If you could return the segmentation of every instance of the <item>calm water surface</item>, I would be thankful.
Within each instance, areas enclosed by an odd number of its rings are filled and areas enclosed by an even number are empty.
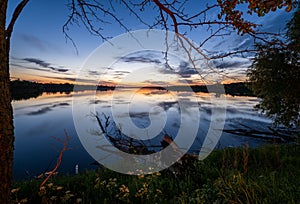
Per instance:
[[[59,169],[59,173],[68,173],[73,174],[75,170],[75,165],[79,164],[79,171],[96,168],[95,161],[86,151],[81,144],[75,129],[72,112],[72,94],[56,93],[58,94],[44,94],[37,98],[13,102],[14,113],[15,135],[14,178],[17,179],[32,178],[43,172],[51,170],[56,163],[56,159],[62,146],[60,140],[64,141],[65,135],[64,130],[66,130],[71,139],[69,143],[70,150],[66,151],[63,157],[63,161]],[[176,92],[175,94],[164,90],[145,89],[135,92],[134,96],[128,101],[128,93],[131,90],[124,90],[116,92],[110,91],[97,92],[96,96],[93,96],[91,91],[77,93],[78,99],[82,105],[82,113],[90,123],[88,124],[83,124],[86,128],[86,134],[92,136],[97,137],[96,133],[100,130],[93,114],[97,112],[111,115],[111,107],[113,106],[116,114],[121,117],[126,115],[126,108],[128,109],[131,120],[137,127],[146,128],[151,125],[151,118],[149,118],[149,112],[156,117],[161,117],[166,116],[166,123],[162,131],[158,131],[158,136],[151,140],[152,145],[159,145],[163,134],[167,133],[172,136],[176,135],[180,126],[180,115],[184,114],[191,119],[199,116],[194,114],[198,109],[200,112],[200,120],[199,124],[195,124],[191,121],[191,125],[199,125],[198,135],[190,150],[192,152],[197,152],[201,146],[210,124],[211,114],[211,110],[214,106],[211,102],[211,97],[216,97],[212,94],[206,93],[193,93],[194,97],[191,97],[191,93],[185,92]],[[237,97],[226,95],[226,119],[224,129],[234,130],[237,129],[253,129],[263,131],[268,131],[268,128],[271,124],[271,120],[260,114],[253,108],[258,102],[258,99],[254,97]],[[216,148],[221,148],[231,146],[239,146],[247,143],[253,147],[266,143],[267,141],[260,139],[231,134],[223,132]],[[177,94],[189,105],[185,110],[181,110],[180,105],[176,99]],[[114,104],[111,103],[113,97]]]

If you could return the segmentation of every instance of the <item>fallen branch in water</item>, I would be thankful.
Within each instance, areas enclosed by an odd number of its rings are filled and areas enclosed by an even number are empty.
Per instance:
[[[160,146],[148,146],[141,140],[136,140],[127,136],[123,135],[121,131],[111,119],[103,113],[102,114],[102,118],[99,117],[98,112],[97,114],[93,114],[93,115],[96,119],[99,125],[100,129],[102,133],[110,142],[113,146],[124,152],[134,154],[150,154],[155,152],[149,149],[149,147],[162,147]],[[99,148],[109,152],[109,149],[105,150],[105,147],[96,146]]]
[[[257,138],[259,139],[272,141],[278,143],[294,142],[296,139],[295,135],[293,135],[293,132],[290,133],[274,129],[269,127],[269,130],[271,131],[262,131],[251,129],[250,127],[243,125],[245,128],[246,129],[241,128],[233,129],[224,129],[223,132],[224,132],[240,136],[250,137],[253,138]]]
[[[67,130],[64,130],[65,134],[65,139],[63,143],[63,148],[62,148],[58,157],[57,162],[54,168],[49,172],[47,172],[47,176],[40,185],[40,188],[43,187],[44,184],[48,181],[51,176],[55,174],[57,169],[58,169],[61,164],[63,155],[65,151],[69,150],[70,148],[67,147],[69,140],[69,136],[66,131]],[[58,139],[58,141],[62,142],[62,141]]]
[[[193,164],[198,158],[198,156],[188,153],[183,152],[179,146],[174,142],[172,137],[167,134],[164,135],[159,145],[153,145],[151,144],[147,145],[141,140],[137,140],[126,136],[122,134],[121,130],[117,127],[113,120],[108,116],[106,116],[103,112],[102,115],[104,117],[100,117],[97,112],[97,114],[93,114],[97,121],[101,131],[104,136],[109,140],[112,145],[122,151],[127,153],[132,154],[144,155],[156,152],[148,148],[160,148],[160,150],[170,146],[172,150],[167,153],[173,155],[168,155],[177,160],[172,166],[168,168],[176,177],[184,175],[188,171],[193,171]],[[116,153],[115,151],[110,149],[110,145],[98,145],[97,148],[112,154]],[[106,159],[110,154],[100,159]]]

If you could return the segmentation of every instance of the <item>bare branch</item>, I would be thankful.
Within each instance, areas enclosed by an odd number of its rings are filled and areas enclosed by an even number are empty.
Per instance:
[[[218,4],[214,4],[210,6],[206,5],[208,6],[206,6],[207,8],[200,12],[186,19],[183,18],[181,19],[185,21],[188,22],[195,18],[199,17],[199,16],[204,14],[208,11],[214,8],[218,7]]]
[[[6,37],[7,49],[7,53],[9,53],[10,45],[11,34],[12,34],[14,26],[19,16],[26,5],[29,1],[30,0],[22,0],[15,9],[13,13],[12,18],[6,30]]]
[[[16,21],[21,13],[23,9],[29,1],[30,0],[24,0],[22,1],[21,1],[15,9],[13,14],[12,17],[12,18],[6,30],[6,39],[9,40],[10,40],[13,29],[14,26]]]
[[[202,48],[204,44],[208,41],[214,37],[219,36],[231,35],[230,34],[230,33],[218,35],[218,33],[219,33],[226,28],[228,27],[226,26],[222,26],[224,27],[221,27],[213,33],[201,43],[200,42],[199,49],[201,46]]]
[[[69,148],[67,147],[69,140],[69,136],[67,132],[66,131],[65,129],[65,139],[63,143],[63,148],[62,148],[58,157],[57,162],[54,168],[49,172],[48,171],[48,175],[43,181],[40,185],[40,189],[42,187],[57,170],[60,167],[62,160],[63,155],[65,151],[69,150]]]
[[[174,30],[175,33],[178,34],[178,24],[175,16],[173,12],[166,7],[157,0],[153,0],[155,4],[159,7],[160,10],[162,10],[170,16],[173,22]]]
[[[242,50],[230,51],[224,54],[211,56],[210,59],[218,59],[223,58],[237,54],[248,53],[253,52],[257,52],[257,50],[255,49],[246,49]]]

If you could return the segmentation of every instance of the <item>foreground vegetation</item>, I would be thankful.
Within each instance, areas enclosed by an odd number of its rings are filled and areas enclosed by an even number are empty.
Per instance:
[[[280,145],[275,144],[253,149],[245,148],[230,148],[222,150],[214,151],[209,157],[202,161],[196,161],[185,168],[185,171],[178,174],[173,174],[171,170],[167,170],[149,175],[134,176],[121,174],[102,168],[96,171],[87,171],[77,175],[67,176],[57,176],[49,180],[44,186],[40,187],[41,180],[33,180],[21,181],[14,183],[14,187],[11,194],[14,203],[297,203],[300,199],[300,191],[299,187],[300,179],[300,149],[298,144]]]

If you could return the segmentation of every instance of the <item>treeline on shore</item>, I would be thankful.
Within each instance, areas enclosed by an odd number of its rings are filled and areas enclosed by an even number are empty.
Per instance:
[[[69,94],[74,91],[74,85],[69,83],[62,83],[58,84],[52,83],[41,83],[22,80],[15,80],[10,82],[10,87],[12,100],[22,100],[31,98],[35,98],[43,94],[44,93],[59,93],[57,92]],[[83,90],[93,90],[96,88],[93,86],[83,85],[75,87],[78,91]],[[114,87],[103,86],[99,87],[98,86],[98,90],[105,91],[114,89],[112,88]]]
[[[20,100],[24,99],[35,98],[39,96],[44,92],[49,93],[55,93],[59,92],[68,94],[74,91],[74,85],[69,83],[63,83],[59,84],[51,83],[41,83],[22,80],[13,80],[10,84],[12,100]],[[251,84],[246,82],[240,82],[238,83],[225,84],[224,87],[225,93],[234,96],[255,96],[251,90]],[[190,86],[170,86],[166,88],[164,87],[146,87],[152,89],[167,89],[173,91],[184,91],[205,92],[205,93],[212,92],[216,92],[218,95],[218,91],[215,91],[218,85],[210,85],[206,86],[202,85],[194,85]],[[78,91],[83,90],[94,90],[95,88],[94,86],[86,85],[75,86]],[[102,91],[114,90],[115,87],[109,86],[104,86],[102,85],[97,87],[97,90]]]

